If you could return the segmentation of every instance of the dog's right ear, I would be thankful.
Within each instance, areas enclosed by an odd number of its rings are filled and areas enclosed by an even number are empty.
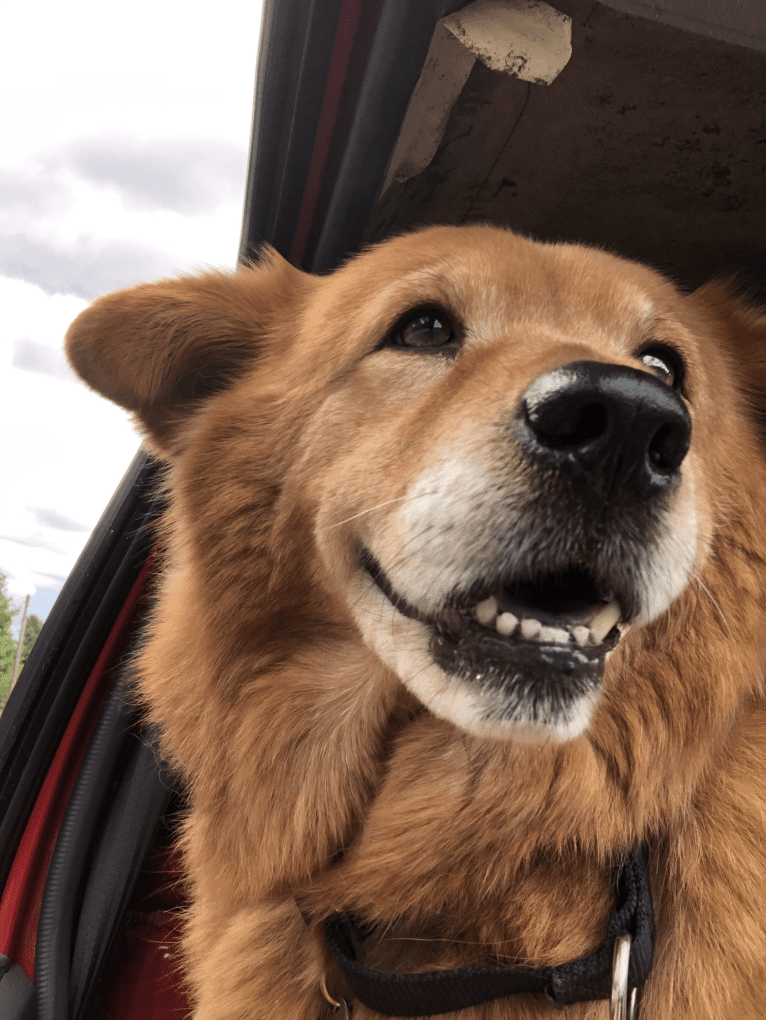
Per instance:
[[[704,317],[703,321],[708,333],[716,338],[732,357],[739,384],[746,397],[763,436],[766,440],[766,309],[737,296],[732,283],[718,280],[704,285],[686,298]]]
[[[288,330],[313,278],[294,268],[271,249],[264,250],[257,264],[231,272],[215,272],[145,284],[101,297],[75,319],[66,334],[66,353],[75,371],[96,391],[135,414],[159,456],[172,456],[178,429],[204,400],[222,390],[244,375],[256,362],[264,336],[278,330],[282,321]]]

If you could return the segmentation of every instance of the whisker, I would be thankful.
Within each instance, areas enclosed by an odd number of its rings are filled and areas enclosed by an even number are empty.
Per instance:
[[[421,493],[413,496],[407,495],[388,500],[366,509],[334,524],[322,530],[332,530],[350,521],[370,513],[385,506],[398,502],[418,499],[436,494],[437,489],[432,491]]]
[[[717,610],[725,626],[729,633],[730,637],[734,640],[734,635],[726,617],[721,607],[705,584],[699,578],[695,578],[696,582],[708,596],[711,602]]]
[[[473,946],[492,949],[496,946],[515,943],[518,940],[512,939],[500,940],[496,942],[476,941],[453,938],[423,937],[404,935],[400,936],[396,935],[385,935],[385,941],[390,942],[398,941],[419,942],[432,942],[461,945]],[[384,941],[381,937],[380,941]]]

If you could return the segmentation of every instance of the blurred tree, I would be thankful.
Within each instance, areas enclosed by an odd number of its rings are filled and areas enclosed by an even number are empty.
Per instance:
[[[9,597],[7,591],[7,579],[4,574],[0,574],[0,707],[5,704],[10,689],[15,653],[15,642],[11,634],[11,623],[18,610]]]
[[[30,614],[26,622],[20,662],[20,671],[23,667],[42,628],[43,622],[36,614]]]

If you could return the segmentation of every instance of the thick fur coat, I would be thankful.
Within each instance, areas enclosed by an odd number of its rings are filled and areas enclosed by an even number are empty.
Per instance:
[[[326,278],[302,274],[269,250],[251,267],[143,285],[99,299],[69,328],[68,357],[89,386],[133,412],[152,451],[166,463],[170,506],[164,528],[165,563],[150,633],[137,662],[138,691],[189,791],[183,846],[191,899],[183,951],[197,1020],[318,1020],[332,1015],[319,983],[340,997],[344,986],[327,953],[320,923],[332,911],[349,910],[378,926],[368,960],[386,970],[412,971],[495,962],[560,963],[596,949],[612,906],[613,863],[638,839],[649,840],[657,929],[656,961],[643,995],[643,1020],[761,1020],[766,1014],[766,725],[763,676],[766,635],[766,462],[760,428],[766,390],[766,319],[712,284],[688,296],[647,268],[581,246],[541,245],[493,227],[432,228],[374,247]],[[607,1020],[608,1002],[571,1005],[560,1014],[542,997],[519,996],[453,1014],[455,1020]],[[639,417],[614,424],[613,452],[599,452],[601,419],[635,403]],[[661,415],[640,452],[623,446],[650,404]],[[605,605],[618,621],[606,637],[595,633]],[[587,388],[609,393],[561,411]],[[378,1016],[356,1003],[354,1020]]]

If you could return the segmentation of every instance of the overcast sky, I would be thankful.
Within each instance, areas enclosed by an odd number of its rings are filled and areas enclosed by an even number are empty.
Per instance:
[[[13,4],[4,11],[0,91],[0,389],[0,572],[8,575],[10,592],[20,603],[27,592],[33,595],[30,611],[44,617],[140,443],[124,413],[88,391],[71,374],[60,351],[67,325],[93,298],[118,287],[208,265],[234,266],[239,238],[260,19],[260,1],[220,0],[210,8],[169,0],[133,0],[129,5],[77,0],[65,4],[44,0],[38,4]]]

